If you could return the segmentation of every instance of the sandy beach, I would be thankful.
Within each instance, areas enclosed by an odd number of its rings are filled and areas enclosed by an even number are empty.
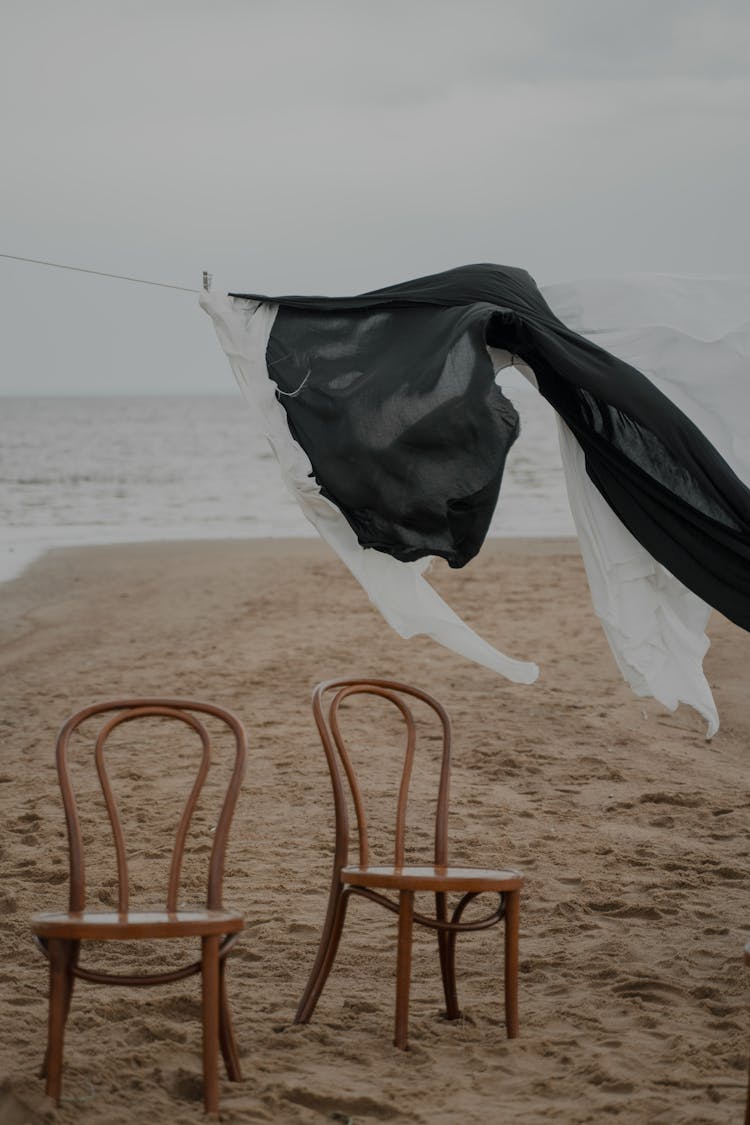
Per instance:
[[[622,681],[593,612],[576,543],[569,541],[491,541],[463,573],[437,563],[430,578],[456,611],[502,652],[540,663],[541,679],[533,686],[513,685],[421,638],[406,643],[391,632],[339,561],[317,540],[143,544],[53,551],[0,589],[0,667],[3,743],[0,771],[3,956],[0,1014],[0,1121],[5,1125],[199,1122],[202,1116],[198,981],[146,991],[77,984],[66,1039],[63,1104],[54,1110],[37,1075],[46,1036],[46,964],[30,940],[30,913],[65,906],[67,850],[53,755],[56,732],[69,713],[94,700],[145,694],[195,697],[233,709],[247,726],[250,758],[228,854],[225,901],[245,911],[248,927],[230,961],[230,991],[245,1077],[239,1085],[222,1080],[222,1119],[231,1122],[416,1122],[434,1125],[499,1122],[723,1124],[741,1120],[748,1069],[750,981],[741,952],[750,935],[747,887],[750,872],[747,679],[748,635],[714,614],[705,666],[723,724],[712,744],[704,740],[704,720],[685,706],[673,714],[651,701],[637,700]],[[366,902],[353,902],[336,966],[310,1025],[292,1024],[315,950],[326,905],[333,838],[329,781],[308,701],[320,679],[356,674],[404,679],[437,694],[454,720],[452,859],[470,863],[517,867],[527,876],[521,907],[521,1036],[514,1042],[504,1037],[500,932],[468,935],[457,946],[461,1021],[441,1020],[442,997],[434,936],[421,930],[415,939],[409,1053],[392,1048],[396,923]],[[173,832],[158,801],[131,809],[152,854],[167,854]],[[91,903],[106,903],[112,884],[96,862]],[[432,780],[417,770],[415,815],[429,807]],[[108,963],[124,968],[122,951],[112,951]]]

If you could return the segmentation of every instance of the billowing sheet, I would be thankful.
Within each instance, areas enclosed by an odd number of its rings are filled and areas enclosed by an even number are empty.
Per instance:
[[[570,327],[643,372],[699,428],[743,481],[750,482],[750,277],[701,278],[641,275],[621,278],[597,278],[545,287],[541,291],[556,315]],[[638,695],[652,696],[673,710],[681,701],[691,704],[707,719],[707,738],[718,730],[718,713],[701,665],[709,644],[705,631],[711,608],[659,564],[623,526],[587,477],[583,453],[563,421],[559,421],[561,450],[569,496],[594,605],[623,676]]]
[[[741,405],[748,358],[747,281],[655,278],[606,280],[551,286],[541,293],[525,271],[495,266],[470,266],[352,298],[204,296],[240,383],[255,388],[282,471],[306,514],[356,575],[389,622],[404,637],[422,631],[468,657],[525,683],[536,677],[536,666],[505,658],[474,635],[433,591],[422,575],[432,554],[460,567],[479,550],[496,502],[506,455],[519,430],[514,409],[494,382],[494,369],[513,358],[557,411],[566,480],[594,602],[617,661],[631,687],[672,707],[684,699],[706,716],[710,737],[719,722],[702,670],[708,604],[717,607],[744,627],[750,627],[750,506],[747,416]]]

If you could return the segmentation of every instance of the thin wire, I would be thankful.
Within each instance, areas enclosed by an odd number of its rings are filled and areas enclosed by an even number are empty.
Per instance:
[[[310,368],[299,386],[293,391],[284,391],[277,387],[276,392],[279,396],[283,396],[293,398],[300,394],[306,384],[312,373],[311,368]]]
[[[0,258],[8,259],[36,264],[99,276],[117,279],[193,293],[199,293],[200,290],[161,282],[89,269],[48,261],[29,258],[0,252]]]

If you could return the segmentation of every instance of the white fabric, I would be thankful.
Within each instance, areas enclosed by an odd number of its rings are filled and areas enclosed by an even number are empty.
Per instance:
[[[665,275],[636,275],[619,278],[596,278],[544,287],[540,290],[553,311],[568,327],[637,368],[692,420],[746,484],[750,483],[750,276],[706,278],[676,277]]]
[[[701,665],[709,644],[705,631],[711,608],[676,579],[641,546],[607,504],[586,473],[584,453],[566,424],[558,418],[559,439],[571,510],[575,522],[594,607],[622,674],[637,696],[652,696],[672,711],[683,701],[695,708],[707,720],[707,738],[712,738],[719,726],[718,713]]]
[[[600,278],[543,287],[542,294],[563,323],[644,372],[702,431],[745,482],[750,484],[750,413],[747,409],[750,348],[750,278],[711,279],[638,276],[616,279]],[[620,670],[637,695],[652,696],[671,709],[686,701],[706,718],[708,739],[718,730],[718,714],[701,665],[709,644],[704,632],[711,609],[652,558],[617,518],[588,478],[581,448],[559,418],[560,445],[568,492],[593,601]],[[487,644],[452,611],[423,577],[431,559],[404,564],[383,553],[361,547],[339,509],[322,496],[306,454],[292,438],[265,364],[265,352],[277,307],[210,292],[201,295],[201,306],[210,314],[240,387],[263,419],[268,438],[287,485],[305,515],[353,573],[390,625],[404,638],[424,633],[456,652],[518,682],[532,683],[539,673],[535,664],[512,660]],[[533,370],[508,353],[488,348],[497,370],[512,364],[536,385]]]
[[[342,559],[392,628],[405,639],[423,633],[455,652],[516,682],[531,683],[539,676],[536,664],[511,659],[489,645],[468,627],[440,597],[423,576],[431,559],[404,564],[381,552],[362,548],[340,510],[321,494],[308,457],[290,433],[285,412],[277,397],[265,363],[266,349],[278,306],[225,296],[213,291],[201,293],[200,303],[213,319],[216,332],[242,391],[263,420],[267,438],[278,461],[285,483],[310,522]]]
[[[620,521],[587,476],[583,451],[567,426],[558,415],[558,435],[567,491],[594,607],[622,675],[638,696],[651,696],[673,711],[681,701],[691,704],[707,721],[707,739],[718,731],[718,714],[701,665],[709,644],[704,632],[711,609],[655,561]],[[534,371],[505,350],[488,348],[496,373],[512,364],[537,388]]]
[[[750,483],[750,413],[747,408],[750,385],[750,278],[684,278],[659,275],[593,279],[544,287],[541,292],[556,315],[569,327],[639,369],[697,425],[745,483]],[[672,710],[682,701],[691,704],[707,721],[707,739],[718,731],[719,716],[701,665],[709,644],[705,631],[711,608],[656,562],[621,523],[587,477],[582,450],[566,426],[558,419],[561,451],[568,492],[593,601],[621,672],[637,695],[651,695]]]

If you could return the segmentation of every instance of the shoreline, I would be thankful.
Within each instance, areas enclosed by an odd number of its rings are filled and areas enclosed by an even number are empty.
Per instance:
[[[314,530],[310,534],[290,536],[255,536],[223,534],[215,536],[181,536],[165,538],[159,536],[86,543],[38,543],[27,542],[7,547],[0,555],[0,587],[7,582],[11,582],[22,576],[28,568],[50,553],[61,551],[73,551],[106,548],[118,549],[153,544],[159,545],[182,544],[254,542],[285,543],[320,541],[320,537]],[[576,536],[544,536],[491,535],[487,537],[481,551],[485,550],[487,545],[493,542],[527,544],[532,552],[536,543],[577,543]]]
[[[55,549],[0,589],[0,675],[3,730],[0,807],[5,827],[0,854],[6,971],[0,983],[0,1109],[31,1125],[50,1120],[38,1071],[46,1028],[46,965],[30,944],[28,918],[34,911],[59,908],[66,896],[65,832],[54,765],[55,732],[70,713],[93,700],[152,694],[204,699],[236,711],[249,732],[249,766],[228,850],[226,904],[244,910],[249,925],[229,963],[229,988],[245,1080],[221,1085],[222,1120],[311,1125],[335,1114],[358,1121],[483,1125],[502,1107],[507,1120],[573,1125],[615,1117],[626,1125],[718,1125],[741,1116],[747,1067],[747,974],[741,957],[748,931],[747,635],[714,614],[706,670],[721,710],[722,728],[707,745],[702,718],[683,706],[675,713],[633,696],[618,673],[593,610],[576,540],[488,539],[478,557],[458,572],[436,562],[429,579],[466,622],[505,652],[539,662],[543,674],[534,685],[514,685],[421,637],[404,642],[387,626],[343,565],[320,539],[155,542]],[[520,1039],[507,1041],[502,1017],[501,938],[496,931],[467,935],[458,945],[458,986],[465,1017],[453,1024],[440,1019],[441,991],[434,936],[420,929],[414,944],[409,1054],[392,1050],[395,926],[366,903],[353,904],[336,966],[310,1025],[293,1025],[325,913],[333,841],[330,786],[309,703],[311,687],[322,679],[353,673],[406,681],[431,691],[450,711],[454,733],[450,834],[453,861],[522,870]],[[162,991],[76,987],[66,1044],[63,1105],[54,1118],[62,1125],[129,1125],[147,1116],[153,1125],[202,1121],[198,985],[189,981]],[[117,775],[142,839],[167,870],[175,831],[169,817],[172,777],[160,754],[139,760],[140,781],[125,754]],[[413,774],[411,827],[427,848],[435,795],[426,743]],[[107,829],[92,826],[95,854],[89,866],[91,906],[108,901],[111,851]],[[382,787],[387,746],[378,723],[360,761],[367,792]],[[124,971],[126,950],[111,949],[107,967]]]

